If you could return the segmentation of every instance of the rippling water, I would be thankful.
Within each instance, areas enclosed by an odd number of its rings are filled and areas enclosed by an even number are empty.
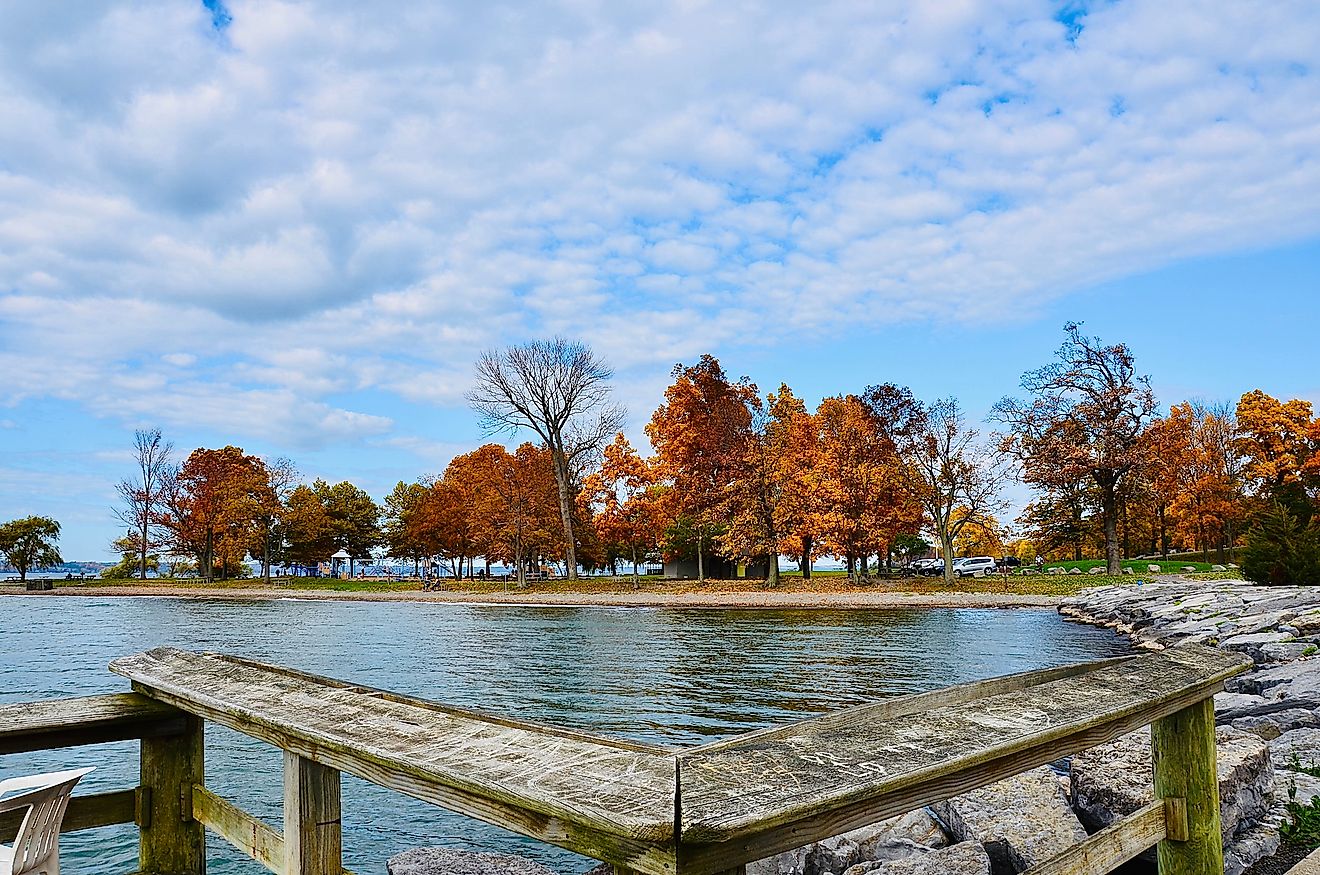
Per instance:
[[[1065,623],[1051,610],[932,609],[844,611],[517,607],[310,601],[241,602],[159,598],[14,597],[0,598],[0,702],[123,691],[127,682],[105,670],[112,658],[164,644],[229,652],[462,706],[652,742],[693,744],[854,704],[992,676],[1130,652],[1126,641],[1105,630]],[[387,857],[410,846],[441,845],[529,854],[564,874],[584,871],[589,861],[344,776],[345,865],[360,875],[384,872]],[[276,749],[213,725],[207,727],[207,786],[274,824],[280,824],[281,757]],[[136,784],[136,742],[0,757],[0,777],[84,764],[98,766],[81,791],[122,789]],[[128,873],[136,867],[136,830],[126,826],[70,834],[62,842],[65,875]],[[266,871],[210,835],[208,871],[215,875],[253,875]]]

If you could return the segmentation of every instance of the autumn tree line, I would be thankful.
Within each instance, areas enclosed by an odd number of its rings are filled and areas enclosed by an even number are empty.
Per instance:
[[[436,565],[455,577],[488,575],[494,562],[524,573],[556,560],[571,578],[581,569],[637,569],[658,557],[694,559],[699,579],[715,561],[763,566],[770,586],[777,582],[780,556],[790,557],[808,577],[814,558],[838,556],[856,577],[937,545],[949,578],[954,555],[1014,553],[1028,561],[1104,556],[1113,575],[1123,558],[1183,551],[1219,552],[1241,547],[1244,572],[1256,579],[1275,582],[1320,581],[1320,421],[1305,400],[1280,401],[1256,389],[1232,404],[1181,402],[1161,415],[1148,377],[1139,373],[1130,349],[1086,336],[1071,322],[1052,361],[1022,376],[1021,393],[996,403],[985,433],[968,421],[956,398],[923,401],[902,386],[884,382],[824,399],[812,410],[785,384],[765,394],[746,377],[733,379],[712,355],[672,370],[672,381],[645,428],[652,452],[643,456],[620,431],[625,412],[611,401],[611,370],[584,344],[557,338],[485,353],[468,399],[489,435],[532,435],[513,450],[496,441],[454,458],[441,475],[398,484],[380,505],[352,483],[301,482],[288,460],[263,460],[234,447],[196,450],[179,464],[158,430],[136,434],[136,475],[121,483],[124,561],[115,573],[143,577],[163,554],[190,557],[202,577],[242,574],[249,556],[269,578],[272,566],[315,565],[341,549],[359,560],[381,552],[425,574]],[[1006,506],[1000,492],[1012,477],[1036,492],[1011,532],[998,519]]]

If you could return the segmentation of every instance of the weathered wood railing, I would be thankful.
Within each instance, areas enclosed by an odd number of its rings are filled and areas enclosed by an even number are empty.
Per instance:
[[[1223,873],[1211,697],[1246,663],[1218,649],[1185,647],[1154,654],[1027,673],[867,705],[697,748],[676,751],[500,718],[233,657],[163,648],[118,660],[110,668],[131,680],[135,693],[0,708],[0,753],[141,737],[141,784],[134,790],[74,798],[65,829],[136,821],[141,831],[140,871],[157,875],[202,875],[205,865],[204,827],[283,875],[341,875],[340,772],[613,864],[617,871],[659,875],[711,875],[953,796],[1153,724],[1155,802],[1032,870],[1033,875],[1106,873],[1155,845],[1162,875]],[[284,750],[284,825],[280,832],[206,789],[203,778],[203,720],[219,723]]]

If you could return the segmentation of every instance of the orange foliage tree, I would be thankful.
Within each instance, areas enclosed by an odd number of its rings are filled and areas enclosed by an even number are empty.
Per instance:
[[[729,489],[747,459],[752,432],[752,410],[759,402],[757,387],[746,378],[731,382],[716,359],[705,354],[695,366],[676,365],[673,371],[674,381],[666,390],[664,403],[654,412],[646,430],[656,454],[657,475],[671,488],[666,492],[677,526],[689,532],[696,553],[699,581],[705,582],[704,549],[724,528],[723,512]],[[671,537],[670,550],[676,553],[678,546]]]
[[[260,458],[245,454],[241,448],[227,446],[221,449],[198,449],[193,451],[171,479],[162,525],[170,533],[173,552],[195,556],[201,574],[208,583],[213,579],[217,565],[222,575],[243,573],[242,563],[257,527],[257,521],[273,507],[278,511],[278,502],[270,485],[266,467]]]
[[[584,479],[582,499],[595,510],[593,521],[596,535],[607,551],[617,551],[630,557],[635,586],[639,583],[638,574],[639,560],[644,560],[647,554],[658,547],[662,530],[659,503],[660,497],[652,467],[636,452],[623,434],[619,433],[604,449],[600,468]]]
[[[898,535],[918,533],[924,516],[909,475],[898,453],[894,442],[878,422],[874,411],[857,395],[823,398],[815,415],[818,438],[811,480],[815,492],[817,529],[823,548],[844,558],[849,575],[867,575],[867,556],[874,554],[886,560]]]

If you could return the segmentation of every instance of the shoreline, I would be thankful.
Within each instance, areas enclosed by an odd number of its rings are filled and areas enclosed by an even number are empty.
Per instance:
[[[30,592],[18,587],[0,585],[0,596],[65,597],[153,597],[240,601],[275,601],[279,600],[397,602],[520,607],[622,607],[738,609],[866,609],[895,608],[1058,608],[1067,595],[970,592],[923,593],[893,590],[834,592],[792,591],[627,592],[443,591],[401,590],[397,591],[171,586],[114,585],[110,586],[65,586],[42,592]]]

